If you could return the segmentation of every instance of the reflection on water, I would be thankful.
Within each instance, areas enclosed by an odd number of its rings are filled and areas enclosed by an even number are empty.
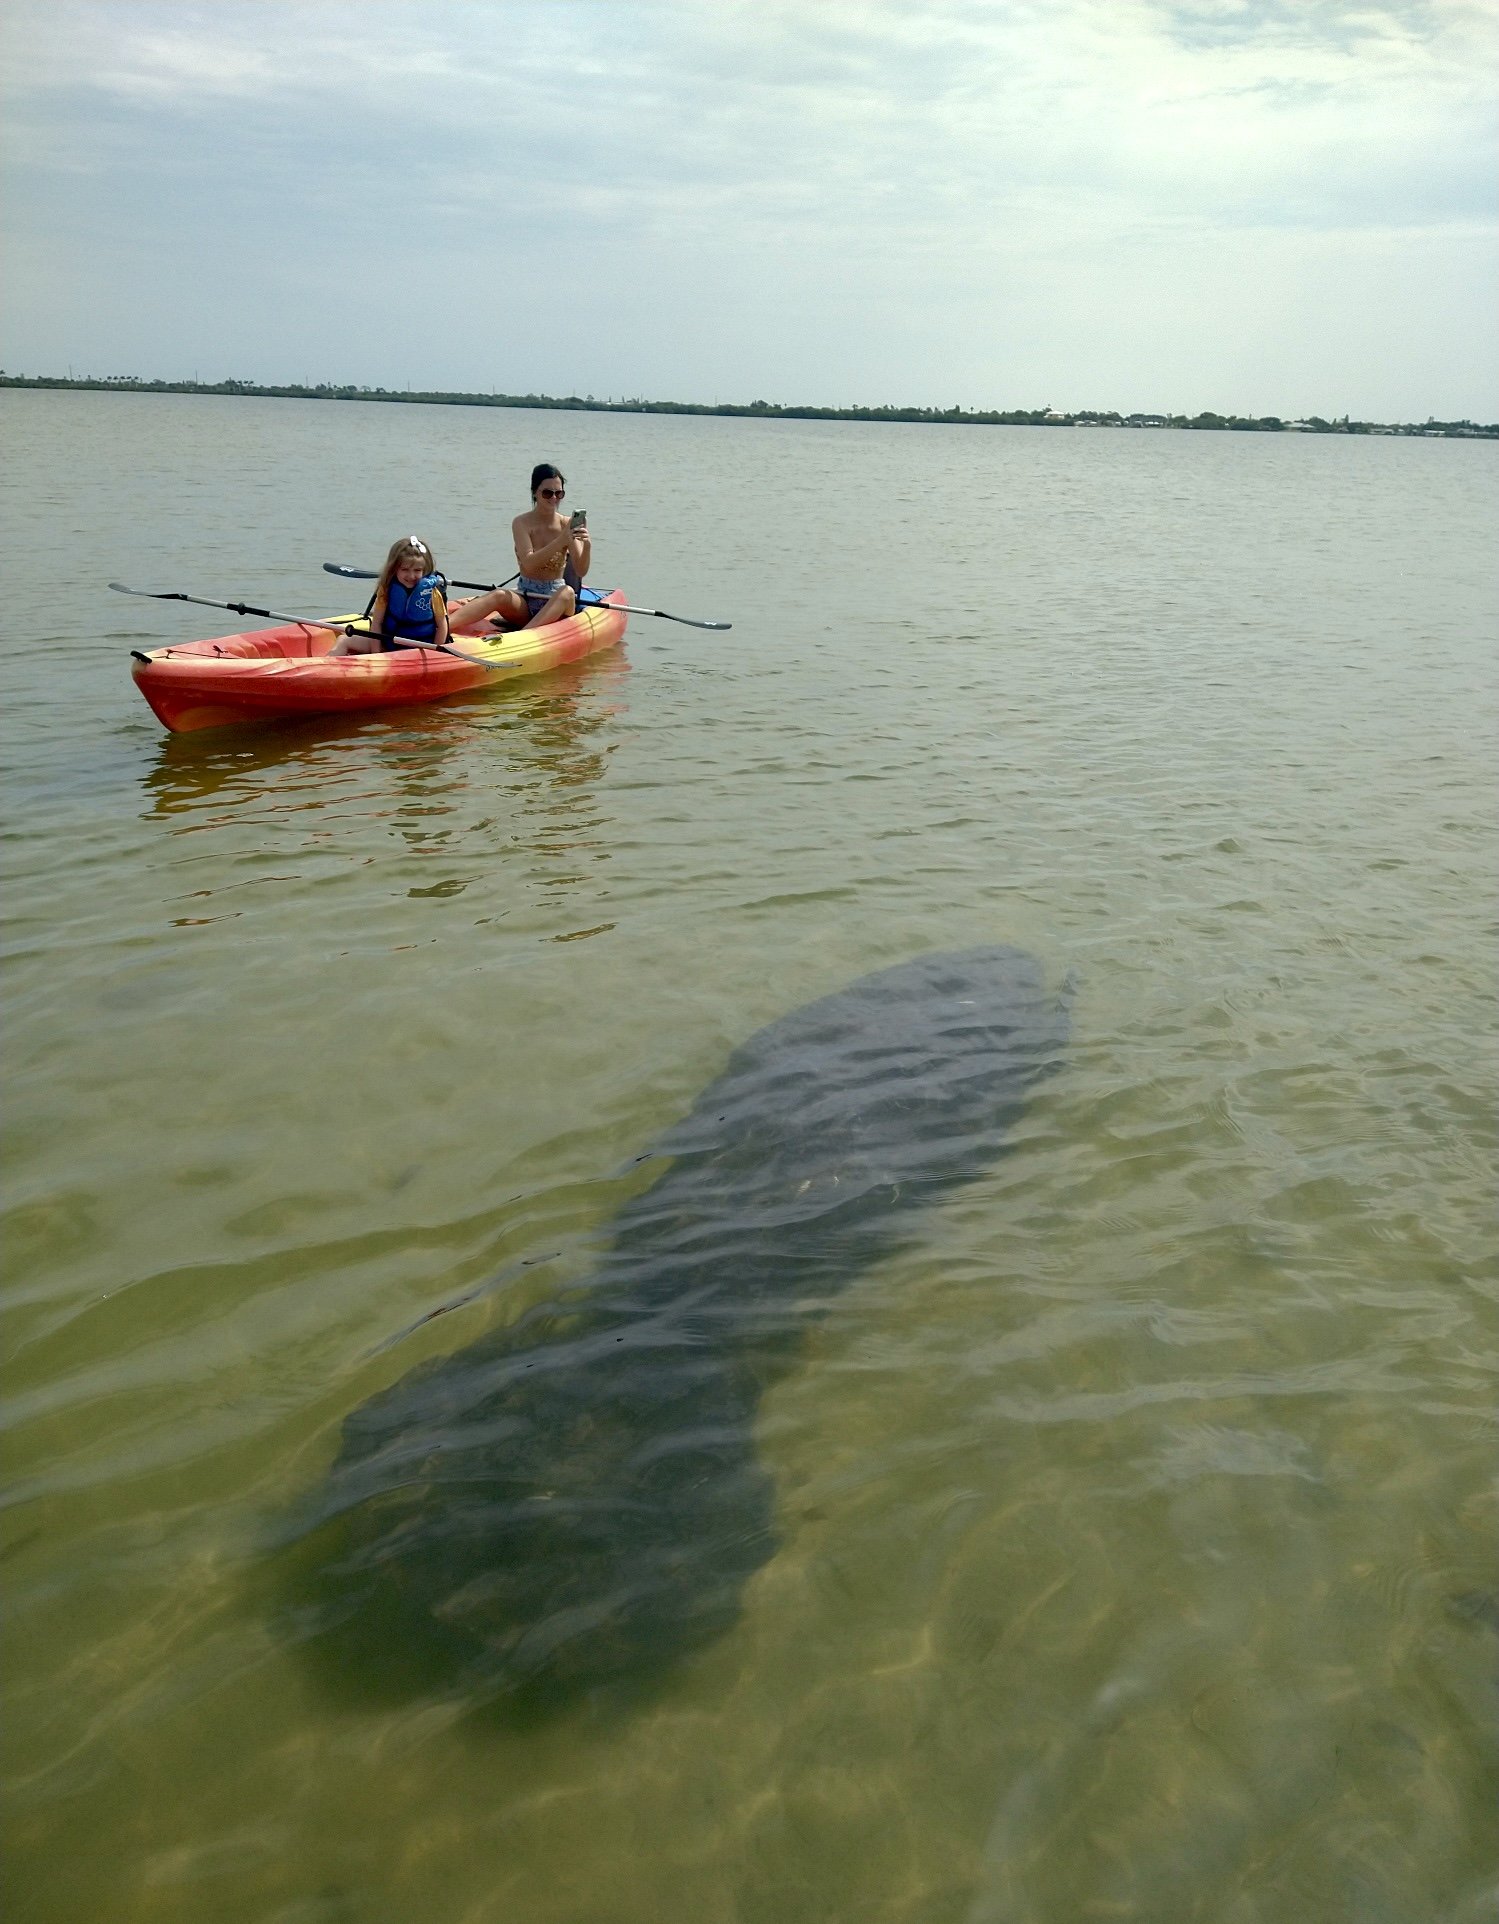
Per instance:
[[[575,867],[606,847],[608,820],[598,809],[628,665],[623,653],[573,665],[500,692],[360,719],[334,718],[163,737],[140,784],[151,803],[146,817],[169,819],[176,834],[243,832],[258,824],[294,822],[298,839],[309,851],[341,847],[351,818],[379,821],[413,856],[493,859],[497,849],[531,860],[528,875],[543,905],[554,906],[569,887],[587,880]],[[455,874],[407,889],[410,899],[446,899],[463,893],[473,878]]]
[[[250,1924],[651,1924],[676,1916],[738,1924],[1071,1924],[1078,1918],[1474,1922],[1492,1907],[1494,1746],[1492,804],[1495,451],[1490,445],[1286,436],[1099,436],[441,411],[414,478],[409,409],[5,392],[15,545],[47,554],[57,594],[9,611],[5,1284],[7,1923]],[[707,1319],[671,1354],[713,1388],[702,1460],[738,1468],[726,1496],[671,1448],[656,1471],[697,1518],[681,1568],[721,1580],[710,1638],[640,1614],[678,1652],[646,1692],[632,1671],[525,1720],[472,1714],[545,1557],[500,1563],[481,1523],[482,1481],[446,1510],[430,1450],[408,1484],[370,1443],[387,1415],[428,1445],[451,1404],[464,1460],[484,1465],[487,1375],[583,1342],[592,1283],[618,1311],[674,1236],[670,1203],[757,1260],[716,1271],[725,1289],[773,1274],[796,1345],[736,1379]],[[601,564],[642,600],[687,606],[668,498],[725,532],[690,587],[732,637],[631,629],[625,652],[530,686],[363,721],[164,741],[111,648],[126,553],[169,580],[242,582],[272,605],[319,606],[319,557],[416,524],[454,555],[494,551],[496,463],[523,477],[540,455],[586,477]],[[747,1229],[775,1200],[736,1164],[716,1216],[710,1151],[645,1163],[747,1038],[911,958],[1003,944],[1079,974],[1064,1073],[1035,1083],[995,1159],[980,1132],[961,1182],[907,1210],[874,1261],[822,1226]],[[456,1614],[477,1674],[395,1675],[388,1640],[332,1637],[321,1665],[265,1543],[370,1466],[379,1486],[347,1512],[348,1543]],[[578,1390],[577,1459],[632,1495],[632,1440],[671,1439],[654,1373],[620,1403],[586,1367],[553,1378]],[[768,615],[764,576],[790,497],[815,490],[835,562]],[[916,601],[865,596],[946,539],[956,486],[978,539]],[[801,1162],[837,1154],[796,1091],[759,1105]],[[647,1511],[614,1570],[670,1550]],[[194,612],[158,606],[149,639],[203,632]],[[551,1393],[534,1403],[535,1437],[559,1433]],[[283,1553],[327,1565],[322,1530]]]
[[[326,782],[333,758],[341,753],[391,771],[420,800],[422,778],[476,742],[517,733],[532,745],[531,764],[565,786],[584,784],[603,775],[601,756],[580,752],[622,705],[598,700],[602,688],[628,674],[628,660],[618,652],[584,663],[568,664],[530,683],[508,684],[504,690],[456,697],[447,702],[356,717],[329,717],[258,726],[161,735],[152,764],[140,779],[156,816],[174,814],[216,799],[237,808],[284,800],[286,782],[302,774],[317,790]],[[585,712],[577,697],[585,687],[592,699]]]

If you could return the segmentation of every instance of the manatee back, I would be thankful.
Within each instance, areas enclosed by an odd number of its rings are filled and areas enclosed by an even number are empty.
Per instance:
[[[623,1255],[646,1245],[660,1258],[687,1253],[709,1239],[722,1259],[778,1237],[792,1258],[804,1233],[831,1217],[845,1230],[858,1219],[917,1204],[940,1188],[971,1179],[996,1160],[1034,1082],[1055,1064],[1067,1035],[1063,1001],[1048,992],[1038,962],[1020,950],[996,946],[924,957],[874,973],[769,1025],[743,1044],[685,1118],[658,1139],[650,1153],[674,1159],[657,1184],[624,1207],[615,1222],[615,1250]]]

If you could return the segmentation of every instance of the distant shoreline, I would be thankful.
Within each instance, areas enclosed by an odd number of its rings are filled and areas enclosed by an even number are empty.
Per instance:
[[[1499,425],[1466,421],[1391,423],[1310,417],[1300,420],[1201,413],[1195,416],[1039,409],[978,410],[883,406],[842,408],[777,404],[758,400],[746,405],[584,397],[404,390],[328,385],[262,385],[233,379],[216,382],[146,380],[135,377],[68,377],[11,375],[0,370],[0,388],[19,388],[393,403],[630,414],[694,415],[739,418],[994,426],[1069,427],[1387,435],[1433,438],[1499,439]]]

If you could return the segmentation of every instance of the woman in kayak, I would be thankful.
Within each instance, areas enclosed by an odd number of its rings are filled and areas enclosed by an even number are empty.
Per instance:
[[[520,573],[514,588],[498,588],[463,604],[453,612],[454,632],[472,632],[489,625],[536,627],[567,618],[576,611],[576,594],[565,578],[569,561],[580,584],[586,576],[592,555],[587,528],[581,517],[576,525],[562,515],[561,504],[565,494],[565,479],[557,468],[543,462],[532,471],[531,481],[532,509],[512,521],[514,549]]]
[[[397,640],[442,645],[448,640],[449,626],[444,594],[445,578],[437,572],[430,549],[418,537],[408,535],[393,543],[381,572],[369,614],[370,632],[343,636],[329,652],[335,656],[378,651],[392,647]]]

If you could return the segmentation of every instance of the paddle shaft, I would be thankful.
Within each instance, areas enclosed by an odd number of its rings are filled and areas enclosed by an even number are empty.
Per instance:
[[[627,613],[649,616],[669,620],[677,623],[715,632],[729,631],[732,627],[732,623],[695,620],[691,618],[682,617],[660,610],[646,609],[628,604],[610,603],[609,605],[620,608]]]
[[[328,562],[321,565],[326,572],[344,578],[358,580],[379,580],[379,573]],[[500,584],[450,580],[448,585],[478,592],[494,592],[497,588],[507,586],[520,577],[516,573]]]
[[[174,600],[221,609],[242,615],[251,614],[291,625],[319,628],[343,636],[351,636],[362,632],[348,623],[336,623],[314,618],[304,618],[244,603],[229,603],[192,596],[178,591],[161,592],[137,591],[115,581],[108,586],[115,591],[143,598]],[[483,661],[449,645],[381,635],[381,640],[393,647],[427,649],[452,654],[457,658],[491,670],[506,665]]]
[[[347,632],[347,625],[314,618],[302,618],[269,609],[242,603],[230,603],[193,596],[179,591],[157,592],[135,590],[117,582],[107,584],[114,591],[142,598],[182,601],[225,610],[242,615],[251,614],[286,623],[319,628],[342,634]]]
[[[718,632],[728,631],[732,627],[731,623],[694,620],[659,610],[646,609],[627,604],[613,603],[609,605],[621,608],[624,612],[669,620],[701,629]],[[329,573],[352,579],[366,580],[379,578],[377,573],[326,562],[322,566]],[[493,592],[496,586],[508,586],[510,581],[519,579],[518,575],[501,584],[482,584],[453,580],[451,586],[484,592]]]

